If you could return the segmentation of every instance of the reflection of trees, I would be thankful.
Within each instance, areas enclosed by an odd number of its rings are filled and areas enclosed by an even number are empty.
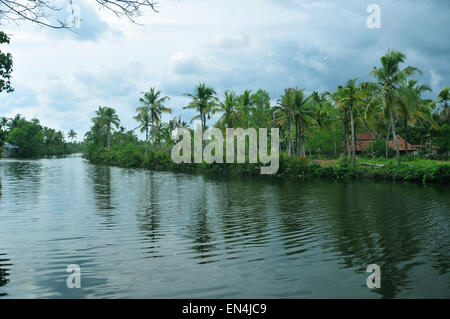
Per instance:
[[[395,196],[399,194],[405,195],[405,188],[397,189],[398,185],[359,183],[349,183],[331,187],[329,191],[323,192],[324,198],[331,207],[329,233],[334,235],[331,243],[333,250],[339,253],[346,268],[357,267],[359,271],[365,271],[368,264],[375,263],[380,265],[382,273],[382,288],[373,290],[386,298],[393,298],[404,288],[410,284],[409,271],[419,263],[412,261],[422,249],[420,241],[421,234],[429,234],[430,229],[424,229],[420,220],[424,218],[414,205],[416,204],[413,198],[414,194],[409,194],[405,196]]]
[[[215,249],[215,245],[212,244],[213,238],[213,231],[209,228],[208,212],[207,183],[201,183],[199,188],[197,188],[196,196],[191,203],[193,207],[192,208],[193,216],[194,220],[192,224],[191,222],[188,227],[192,235],[194,244],[193,249],[199,253],[194,258],[202,259],[212,257],[209,253]]]
[[[226,243],[226,249],[232,254],[237,246],[262,245],[268,241],[267,230],[268,225],[267,206],[270,206],[271,196],[271,186],[254,179],[247,179],[243,181],[237,178],[229,178],[222,181],[217,187],[215,196],[217,199],[217,205],[220,209],[218,218],[222,219],[221,220],[223,236]]]
[[[287,181],[278,184],[276,196],[277,198],[277,206],[278,216],[281,224],[280,226],[281,238],[286,249],[285,254],[288,255],[295,255],[306,251],[307,249],[303,248],[306,242],[311,236],[310,230],[311,228],[311,223],[307,215],[305,215],[311,212],[306,212],[304,207],[308,198],[301,184],[297,184]]]
[[[9,269],[5,267],[11,266],[10,265],[12,264],[8,263],[11,260],[7,258],[6,253],[1,253],[0,251],[0,287],[2,287],[9,283],[9,277]],[[0,293],[0,296],[5,295],[7,294],[4,294]]]
[[[42,168],[42,164],[36,161],[6,161],[3,163],[4,167],[3,171],[6,179],[10,179],[16,181],[8,186],[8,195],[11,196],[20,197],[19,201],[23,200],[22,196],[37,196],[40,188],[41,174]]]
[[[94,193],[94,197],[96,202],[97,207],[96,212],[105,219],[105,223],[110,226],[114,224],[112,220],[113,216],[113,211],[115,207],[113,205],[113,199],[111,181],[111,168],[108,166],[103,166],[89,165],[89,175],[92,180]]]
[[[144,176],[144,183],[139,188],[140,192],[138,200],[138,209],[136,213],[140,231],[142,231],[152,244],[149,248],[152,255],[157,247],[156,245],[155,245],[162,235],[160,231],[161,211],[158,193],[158,186],[154,176],[154,172],[150,172]]]

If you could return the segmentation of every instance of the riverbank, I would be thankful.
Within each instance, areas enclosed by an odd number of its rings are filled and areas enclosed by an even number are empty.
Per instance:
[[[310,161],[303,157],[289,156],[280,153],[279,168],[276,174],[270,175],[260,175],[260,164],[236,164],[218,163],[210,164],[205,163],[197,164],[176,164],[172,160],[169,152],[165,151],[149,150],[144,157],[144,151],[140,146],[129,144],[119,148],[115,148],[110,151],[98,150],[84,153],[84,157],[92,163],[130,168],[141,168],[159,171],[228,175],[258,176],[262,178],[287,178],[310,179],[354,180],[395,181],[421,183],[450,183],[450,164],[446,163],[431,162],[426,165],[413,165],[406,163],[399,167],[390,163],[382,167],[368,166],[360,166],[352,167],[347,159],[341,159],[335,164],[322,165],[316,162]]]

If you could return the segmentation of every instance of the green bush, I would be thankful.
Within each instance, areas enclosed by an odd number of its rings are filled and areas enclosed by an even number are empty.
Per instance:
[[[413,164],[409,164],[398,167],[390,161],[382,168],[356,166],[352,168],[350,159],[346,157],[340,158],[337,165],[322,166],[314,162],[309,162],[305,157],[288,156],[282,152],[279,158],[279,171],[271,177],[281,177],[311,179],[355,180],[361,179],[409,182],[436,183],[450,183],[450,165],[433,163],[422,160]],[[149,150],[145,157],[143,146],[135,144],[127,144],[123,146],[114,147],[110,152],[103,149],[97,149],[91,145],[86,146],[84,156],[93,163],[126,167],[144,168],[148,169],[189,173],[201,173],[215,175],[230,175],[261,176],[260,171],[261,164],[250,164],[247,157],[245,164],[235,164],[220,163],[208,164],[204,162],[200,164],[190,163],[177,164],[173,162],[169,151]]]

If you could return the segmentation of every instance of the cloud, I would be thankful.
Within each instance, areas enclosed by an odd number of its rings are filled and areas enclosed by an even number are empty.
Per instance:
[[[248,45],[249,43],[249,37],[245,35],[241,34],[220,34],[216,36],[212,42],[213,47],[229,50],[230,49],[240,49]]]
[[[107,23],[101,20],[98,10],[95,10],[91,3],[85,0],[73,1],[73,14],[72,9],[68,4],[68,1],[60,1],[59,7],[61,10],[54,12],[54,21],[59,20],[73,27],[73,28],[66,30],[60,30],[46,29],[46,31],[54,37],[61,37],[61,35],[68,37],[77,41],[95,41],[108,32],[112,32],[115,36],[120,35],[120,32],[110,30]],[[57,22],[53,22],[54,24],[58,24]]]
[[[189,75],[196,74],[200,74],[206,71],[206,69],[201,59],[193,54],[189,52],[177,52],[170,58],[170,63],[172,71],[176,74]]]
[[[89,0],[76,1],[81,5],[81,28],[77,32],[48,30],[28,25],[17,30],[10,25],[11,43],[7,48],[13,54],[14,64],[13,83],[17,92],[2,96],[0,112],[7,115],[16,112],[39,117],[43,123],[64,129],[87,130],[98,104],[115,107],[125,127],[134,128],[136,124],[132,117],[142,91],[154,86],[172,98],[167,104],[174,109],[174,114],[188,121],[195,115],[194,111],[181,109],[190,101],[181,94],[191,91],[201,81],[214,88],[221,97],[226,88],[241,93],[246,89],[266,89],[275,101],[287,86],[303,88],[309,93],[315,90],[332,90],[349,79],[371,80],[370,69],[380,65],[380,57],[389,49],[401,50],[407,57],[406,65],[416,66],[425,72],[416,78],[433,86],[429,97],[436,97],[439,90],[450,83],[450,44],[445,26],[450,14],[450,2],[435,0],[426,1],[386,0],[377,1],[381,8],[381,29],[370,29],[366,27],[367,7],[372,0],[325,1],[291,0],[166,1],[162,3],[158,14],[150,12],[139,20],[145,27],[130,24],[96,8]],[[62,9],[61,16],[65,21],[68,13]]]

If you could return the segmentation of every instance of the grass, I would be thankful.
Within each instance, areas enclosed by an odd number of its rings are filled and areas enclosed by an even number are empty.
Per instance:
[[[422,167],[426,167],[444,165],[450,165],[450,161],[430,160],[417,157],[402,157],[401,160],[401,164],[403,165],[415,167],[419,166]],[[358,157],[357,160],[357,164],[364,163],[372,163],[388,165],[397,165],[397,161],[396,158],[377,158],[376,160],[367,158],[362,158]]]

